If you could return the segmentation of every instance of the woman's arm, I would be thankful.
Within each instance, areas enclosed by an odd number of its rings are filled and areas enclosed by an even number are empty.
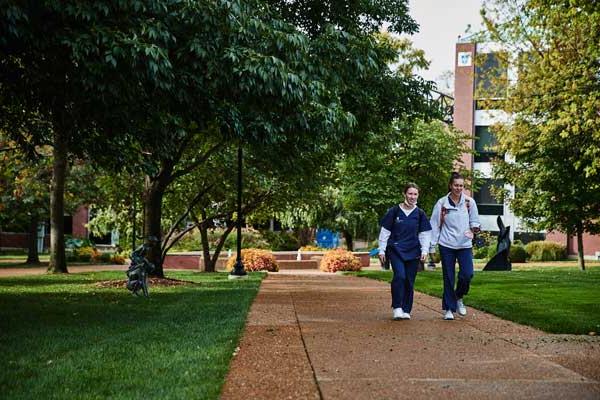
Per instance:
[[[440,220],[442,203],[439,200],[435,205],[431,216],[430,223],[432,228],[430,234],[430,245],[429,252],[431,253],[435,252],[435,247],[438,243],[441,228],[440,224]]]
[[[480,223],[477,205],[475,201],[472,198],[470,202],[471,204],[471,206],[470,206],[468,211],[469,215],[469,226],[473,232],[477,233],[480,229],[481,224]]]

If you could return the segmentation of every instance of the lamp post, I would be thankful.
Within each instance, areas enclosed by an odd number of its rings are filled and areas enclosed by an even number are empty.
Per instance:
[[[242,215],[242,148],[240,143],[238,146],[238,171],[237,194],[237,255],[237,259],[233,269],[229,275],[229,279],[234,279],[247,278],[248,276],[244,268],[241,256],[241,243],[242,237],[241,233]]]

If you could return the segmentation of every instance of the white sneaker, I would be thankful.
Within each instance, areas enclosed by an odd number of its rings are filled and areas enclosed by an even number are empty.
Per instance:
[[[402,309],[403,308],[394,308],[393,311],[393,318],[394,320],[398,320],[403,319],[404,314],[405,314]]]
[[[467,314],[467,310],[464,304],[462,299],[458,299],[460,300],[457,300],[457,306],[459,315],[464,316],[468,315]]]
[[[411,318],[410,314],[405,312],[404,312],[402,316],[402,319],[405,320],[410,320]]]
[[[451,310],[446,310],[443,319],[446,320],[454,320],[454,316]]]

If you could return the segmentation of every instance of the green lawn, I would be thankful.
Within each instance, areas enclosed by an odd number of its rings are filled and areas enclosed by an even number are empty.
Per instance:
[[[494,314],[502,318],[528,325],[553,333],[586,334],[590,332],[600,332],[600,267],[592,267],[585,271],[569,267],[544,267],[536,268],[528,267],[528,269],[508,272],[484,272],[476,271],[471,286],[470,292],[465,298],[466,305]],[[416,290],[439,297],[442,293],[442,280],[441,269],[432,272],[428,271],[418,273],[415,285]],[[391,280],[391,272],[363,271],[356,275],[387,281]]]
[[[124,279],[124,272],[98,272],[63,275],[47,275],[0,279],[0,392],[5,399],[129,399],[138,398],[161,399],[214,399],[218,397],[229,363],[242,331],[249,308],[258,290],[263,274],[251,274],[248,280],[230,281],[225,273],[212,274],[187,272],[171,273],[168,277],[193,281],[191,285],[171,287],[150,286],[150,299],[134,297],[125,289],[108,289],[95,286],[96,281]]]

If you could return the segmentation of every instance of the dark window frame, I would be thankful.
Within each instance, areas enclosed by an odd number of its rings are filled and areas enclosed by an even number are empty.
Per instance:
[[[473,197],[477,204],[478,210],[480,215],[504,215],[504,203],[494,198],[490,190],[492,186],[503,186],[503,182],[495,179],[487,178],[484,182],[480,187],[478,191],[474,192]],[[486,190],[487,191],[482,193],[482,190]],[[482,199],[482,195],[486,197]]]

